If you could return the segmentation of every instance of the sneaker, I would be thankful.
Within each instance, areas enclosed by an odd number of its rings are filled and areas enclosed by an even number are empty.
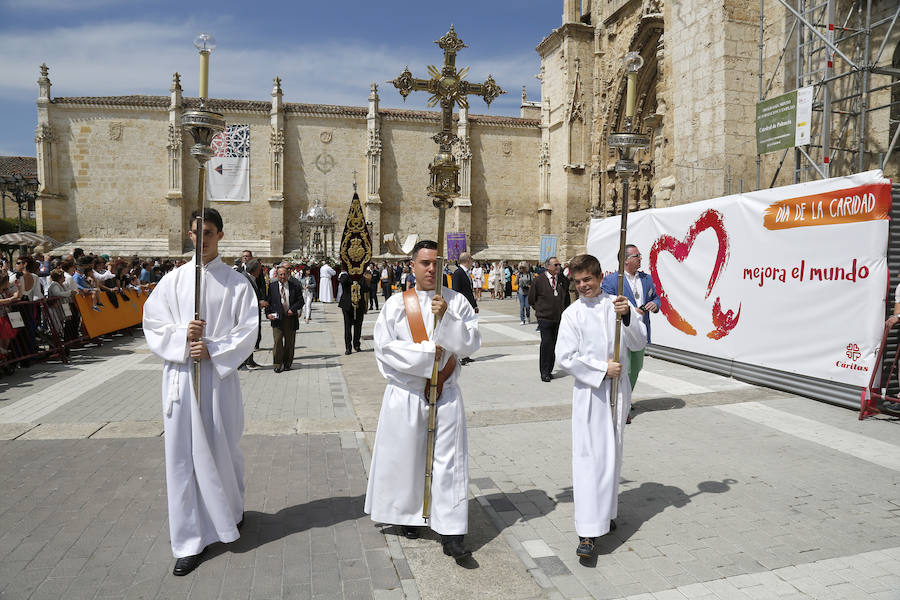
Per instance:
[[[520,325],[523,326],[527,325],[525,324],[527,323],[523,320],[524,321],[521,321]]]
[[[577,547],[576,552],[577,556],[584,558],[592,558],[594,551],[594,542],[592,538],[588,537],[579,537],[579,543]]]

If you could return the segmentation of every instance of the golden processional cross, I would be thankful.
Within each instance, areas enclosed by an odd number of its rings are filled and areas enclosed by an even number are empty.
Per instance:
[[[414,78],[407,65],[402,74],[391,82],[397,88],[404,99],[413,91],[426,91],[432,94],[428,102],[429,108],[439,104],[441,108],[441,131],[431,138],[439,145],[439,152],[429,169],[432,175],[431,184],[428,189],[428,195],[435,199],[434,203],[437,208],[459,194],[458,177],[459,169],[452,154],[452,144],[458,140],[452,129],[452,114],[455,105],[468,109],[468,94],[480,95],[488,105],[500,95],[505,93],[490,74],[483,84],[474,84],[463,79],[468,71],[468,67],[457,70],[455,63],[457,52],[466,46],[458,36],[452,25],[448,33],[435,42],[444,52],[444,63],[442,69],[432,66],[427,67],[432,78],[426,79]],[[438,241],[440,256],[443,243],[440,235]],[[452,206],[451,202],[443,207]]]
[[[401,75],[391,82],[405,99],[412,91],[426,91],[432,94],[427,106],[432,107],[439,104],[441,108],[441,130],[431,138],[439,145],[439,150],[429,166],[430,180],[427,192],[438,211],[437,258],[435,268],[436,294],[440,295],[444,283],[443,262],[446,209],[452,206],[454,198],[459,195],[459,167],[452,152],[452,146],[458,139],[452,129],[452,114],[455,105],[468,109],[468,94],[480,95],[488,105],[504,92],[490,74],[483,84],[473,84],[464,79],[469,68],[457,69],[455,63],[457,52],[467,46],[459,39],[452,25],[448,33],[435,42],[444,52],[444,63],[442,69],[429,65],[430,79],[418,79],[413,77],[407,66]],[[438,382],[439,360],[434,359],[428,403],[429,409],[423,504],[423,518],[427,521],[430,516],[433,459],[434,455],[436,409]],[[435,316],[435,329],[438,323]]]

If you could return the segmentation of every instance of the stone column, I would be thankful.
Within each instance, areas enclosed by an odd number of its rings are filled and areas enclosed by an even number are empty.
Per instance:
[[[50,111],[51,107],[49,69],[45,63],[40,66],[41,75],[37,81],[39,88],[39,96],[37,100],[38,122],[35,133],[37,172],[39,184],[35,203],[37,232],[54,238],[63,241],[70,239],[69,227],[70,219],[68,213],[67,198],[60,193],[57,169],[57,139],[50,122]]]
[[[539,171],[539,203],[538,212],[539,234],[550,234],[552,210],[550,198],[550,100],[544,94],[542,89],[543,99],[542,103],[541,132],[542,139],[540,156],[538,161]]]
[[[570,23],[575,23],[580,21],[580,15],[579,0],[564,0],[563,7],[564,5],[563,14],[563,24]]]
[[[460,107],[457,135],[459,139],[456,150],[456,156],[460,169],[460,196],[454,200],[453,221],[456,232],[465,232],[470,241],[472,204],[471,195],[471,162],[472,156],[470,144],[470,133],[466,107]]]
[[[170,87],[170,98],[167,149],[168,155],[168,187],[166,195],[167,203],[168,238],[168,251],[171,256],[176,256],[184,253],[187,242],[186,226],[190,211],[186,209],[183,194],[183,130],[181,124],[181,119],[183,112],[182,88],[180,84],[180,75],[176,71],[173,75],[172,83]]]
[[[379,107],[379,97],[377,93],[377,84],[372,82],[368,99],[367,130],[367,142],[366,155],[367,159],[366,180],[365,215],[366,221],[370,223],[373,248],[373,253],[378,254],[382,253],[381,218],[380,180],[382,145],[380,131],[381,119],[378,113]]]
[[[273,80],[272,99],[270,114],[270,149],[269,154],[270,162],[269,193],[270,239],[270,257],[281,257],[284,253],[284,197],[283,193],[284,173],[283,159],[284,141],[284,125],[283,94],[280,78],[276,76]]]

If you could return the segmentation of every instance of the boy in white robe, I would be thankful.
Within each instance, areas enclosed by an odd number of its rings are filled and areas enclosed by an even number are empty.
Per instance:
[[[647,335],[643,321],[624,296],[612,297],[602,291],[602,271],[597,258],[587,254],[574,257],[569,264],[570,273],[580,297],[563,312],[555,351],[557,363],[574,378],[572,423],[573,486],[576,534],[580,537],[576,554],[586,559],[593,555],[595,538],[607,534],[615,525],[613,521],[617,514],[618,487],[622,461],[624,424],[630,408],[631,389],[627,373],[627,351],[639,351],[647,345]],[[619,363],[613,360],[616,320],[616,314],[622,314],[622,344]],[[610,405],[611,380],[619,377],[615,432]]]
[[[198,566],[205,548],[216,541],[229,542],[238,539],[244,506],[243,457],[238,445],[243,429],[243,409],[237,369],[253,350],[258,322],[256,295],[246,277],[222,262],[218,255],[218,242],[223,236],[221,215],[213,209],[204,209],[202,261],[203,262],[201,320],[194,320],[195,259],[164,276],[146,301],[143,310],[143,327],[148,346],[153,353],[164,359],[162,393],[165,437],[166,475],[171,543],[176,562],[173,575],[187,575]],[[193,387],[192,359],[200,359],[200,402],[195,399]],[[191,219],[191,239],[196,244],[197,212]]]
[[[376,522],[400,525],[406,537],[417,538],[422,524],[428,407],[428,400],[424,392],[436,355],[440,358],[440,369],[444,368],[453,356],[468,356],[480,348],[481,341],[476,314],[465,297],[448,289],[441,290],[442,296],[435,295],[436,242],[422,240],[413,249],[413,268],[416,278],[415,292],[428,339],[418,343],[414,342],[404,305],[403,294],[394,294],[384,304],[375,326],[374,339],[376,359],[381,373],[388,380],[379,419],[366,496],[365,511]],[[463,401],[457,382],[460,368],[459,361],[445,382],[437,403],[435,447],[431,493],[431,513],[427,526],[441,535],[444,553],[461,562],[472,554],[462,545],[468,522],[468,466],[467,439]],[[434,328],[434,314],[441,319]]]

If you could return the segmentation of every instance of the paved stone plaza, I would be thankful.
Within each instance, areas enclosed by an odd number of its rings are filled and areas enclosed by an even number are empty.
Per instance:
[[[851,411],[648,358],[635,391],[636,417],[627,430],[618,530],[600,540],[597,560],[581,563],[575,555],[570,453],[570,377],[542,384],[537,373],[537,331],[519,325],[517,301],[487,301],[480,316],[484,345],[462,375],[470,439],[470,544],[476,561],[463,569],[443,555],[436,535],[408,541],[389,527],[376,526],[362,512],[369,458],[384,386],[370,346],[375,314],[367,315],[362,353],[344,357],[339,309],[315,304],[312,325],[301,325],[294,371],[276,375],[269,368],[242,372],[247,427],[242,443],[247,463],[246,523],[240,541],[212,546],[203,565],[189,577],[173,578],[165,499],[159,361],[148,352],[139,333],[76,352],[71,365],[40,364],[0,381],[0,594],[4,600],[106,598],[343,598],[348,599],[531,598],[726,599],[900,599],[900,421],[880,418],[859,422]],[[258,363],[270,363],[271,331],[266,325]]]

